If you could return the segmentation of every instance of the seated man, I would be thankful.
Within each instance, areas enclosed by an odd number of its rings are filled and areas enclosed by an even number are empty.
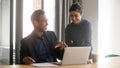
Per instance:
[[[57,57],[58,59],[62,59],[64,49],[65,45],[64,42],[58,42],[54,32],[50,31],[46,31],[48,23],[47,22],[46,16],[44,11],[42,10],[36,10],[31,16],[31,20],[34,27],[34,29],[32,33],[28,36],[22,39],[21,42],[20,56],[20,60],[21,64],[30,64],[35,63],[50,62],[56,62]]]

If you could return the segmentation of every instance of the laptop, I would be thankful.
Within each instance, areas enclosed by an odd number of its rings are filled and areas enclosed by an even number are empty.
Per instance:
[[[87,64],[87,61],[89,57],[91,47],[66,47],[64,53],[63,58],[61,62],[57,62],[47,63],[34,63],[30,65],[37,66],[52,66],[65,65],[76,65],[80,64],[78,65],[83,64]]]
[[[83,64],[87,64],[87,61],[89,57],[91,47],[66,47],[64,53],[63,58],[61,62],[56,63],[54,64],[63,65],[72,65]]]

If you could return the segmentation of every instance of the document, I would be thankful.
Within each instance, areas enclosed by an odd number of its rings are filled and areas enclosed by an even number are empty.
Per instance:
[[[37,67],[42,66],[59,66],[52,63],[34,63],[30,65],[35,66],[39,66]]]

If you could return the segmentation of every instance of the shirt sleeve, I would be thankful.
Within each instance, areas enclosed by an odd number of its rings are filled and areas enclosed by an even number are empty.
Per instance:
[[[70,45],[71,43],[71,38],[70,34],[71,36],[70,30],[70,26],[68,25],[65,30],[65,41],[67,45]]]

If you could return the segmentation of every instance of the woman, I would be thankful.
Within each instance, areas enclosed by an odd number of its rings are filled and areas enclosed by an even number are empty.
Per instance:
[[[82,46],[80,47],[85,46],[90,46],[92,48],[91,44],[91,26],[90,22],[82,18],[83,14],[83,6],[81,4],[77,3],[74,4],[73,3],[69,10],[70,14],[70,18],[72,22],[69,24],[67,26],[65,30],[65,39],[66,43],[68,46],[77,47]],[[92,49],[91,50],[90,54],[89,59],[92,59]]]

